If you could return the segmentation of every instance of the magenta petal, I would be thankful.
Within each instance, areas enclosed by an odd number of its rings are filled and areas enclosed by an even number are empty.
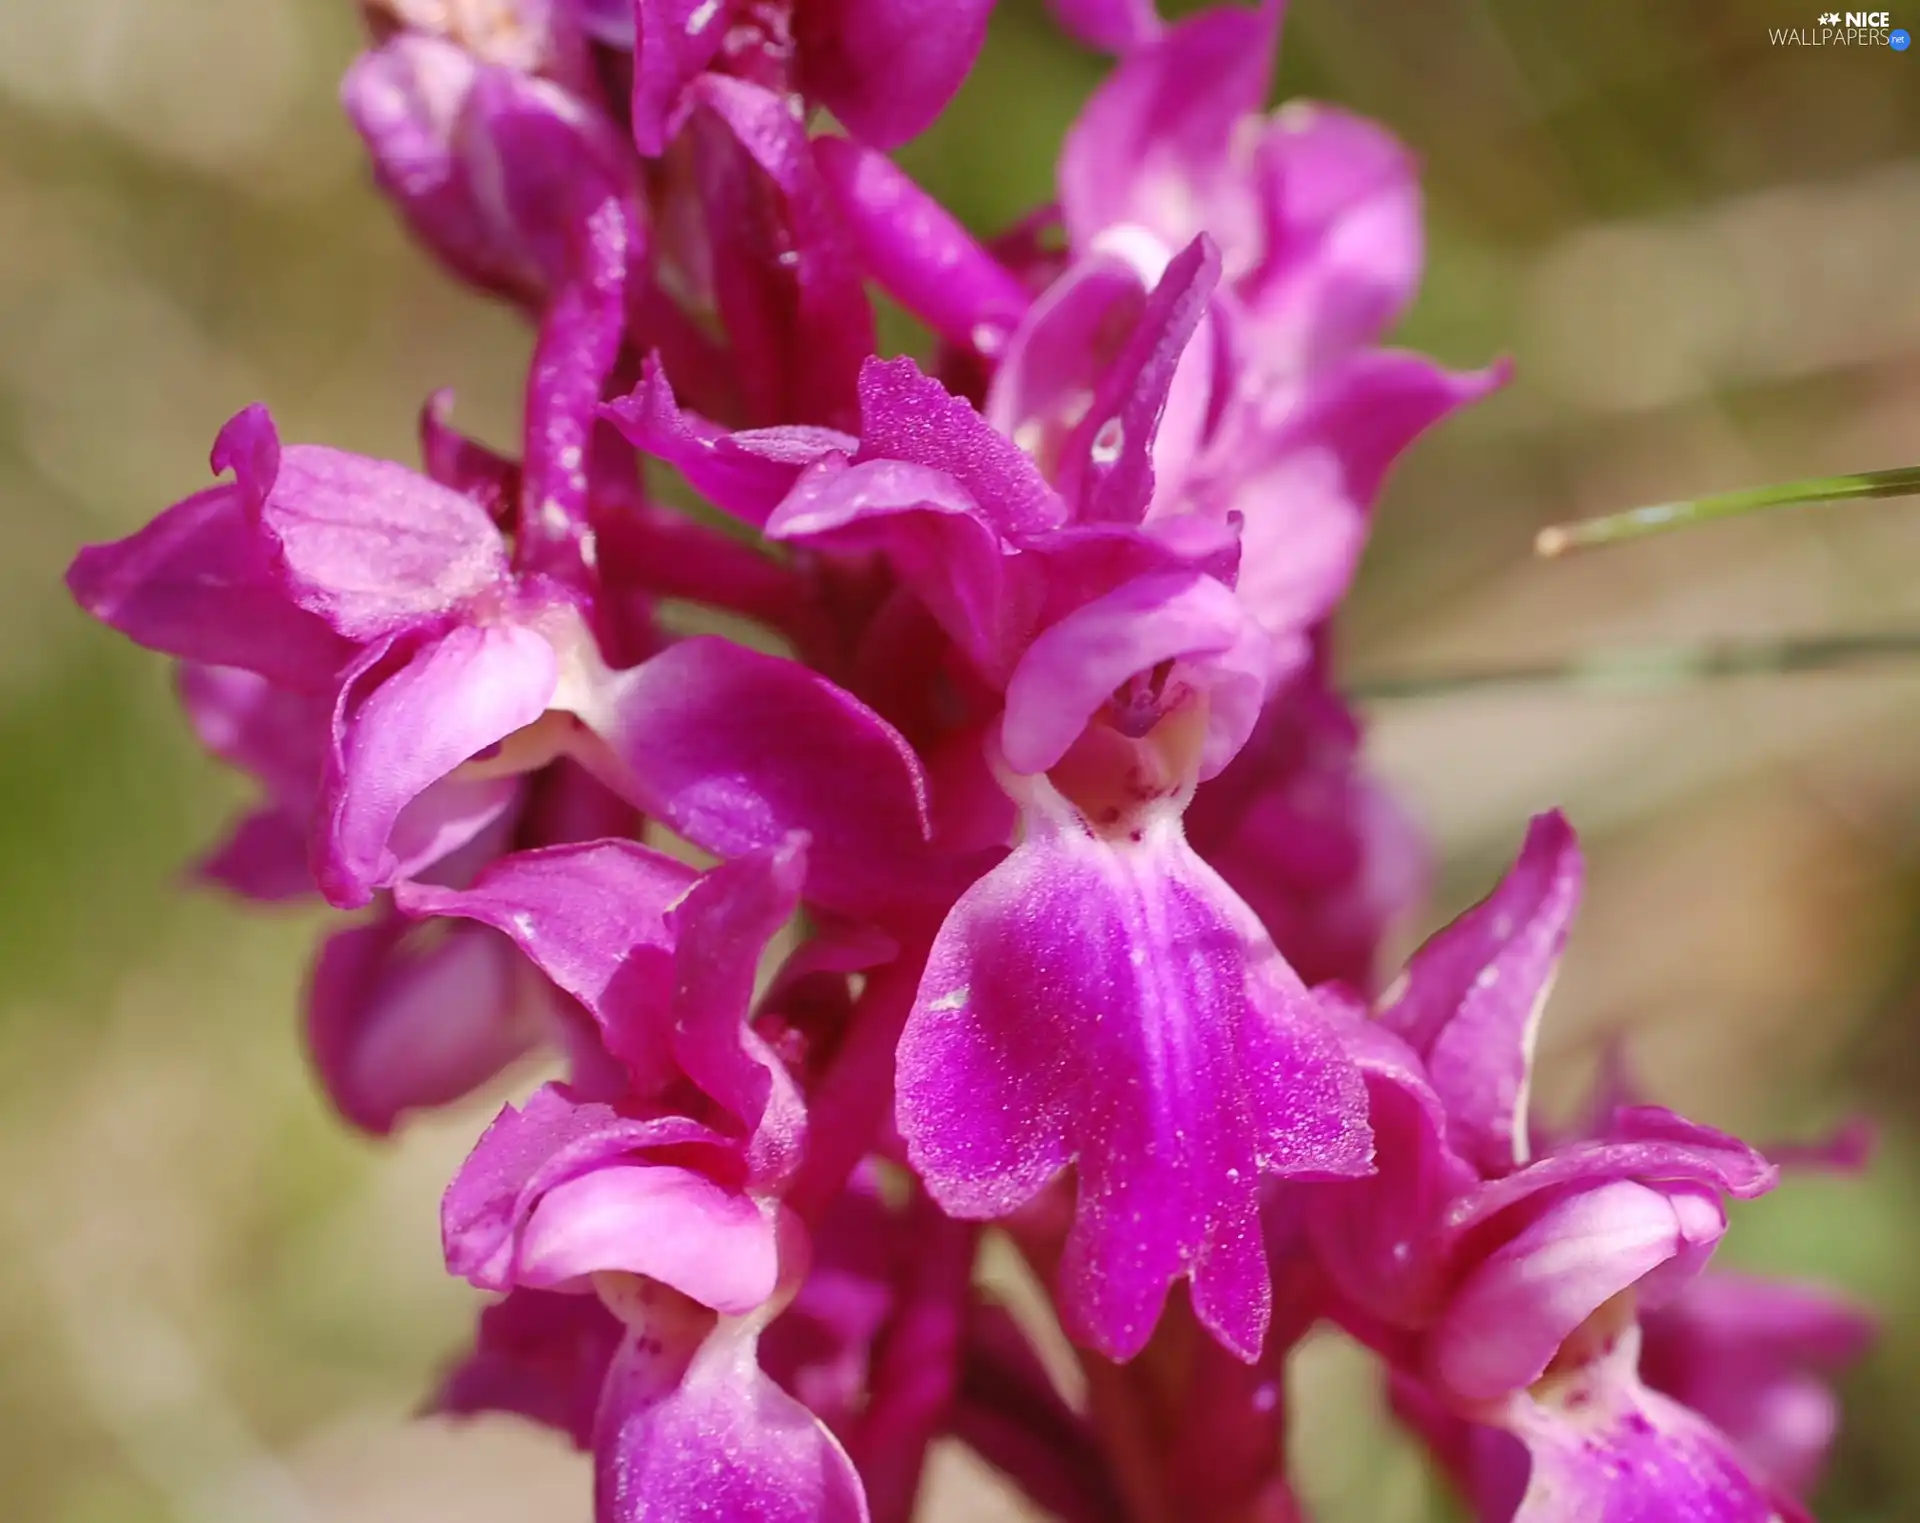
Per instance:
[[[463,161],[459,140],[473,86],[487,66],[468,50],[446,39],[405,31],[352,62],[341,82],[340,97],[345,113],[366,144],[376,180],[404,216],[417,237],[456,274],[484,289],[530,303],[541,293],[543,275],[499,211],[483,204],[471,165]]]
[[[743,1314],[761,1305],[774,1291],[779,1271],[773,1220],[745,1193],[723,1187],[698,1171],[657,1163],[607,1163],[551,1186],[534,1205],[521,1228],[513,1270],[515,1283],[536,1288],[560,1287],[598,1273],[625,1272],[655,1280],[723,1313]]]
[[[312,691],[323,689],[352,656],[352,647],[315,615],[289,601],[274,572],[267,549],[237,487],[222,484],[181,501],[125,540],[82,548],[70,566],[65,581],[80,607],[142,646],[192,661],[243,668],[288,686]]]
[[[716,238],[711,244],[718,312],[740,359],[736,380],[757,422],[844,424],[857,412],[856,386],[861,364],[876,349],[873,315],[857,258],[814,163],[806,128],[791,96],[733,77],[704,74],[686,93],[699,131],[698,177],[710,225],[728,229],[772,221],[778,230],[754,239]]]
[[[916,136],[932,123],[966,78],[983,43],[992,0],[817,0],[796,8],[794,20],[802,90],[821,101],[855,136],[880,148],[892,148]]]
[[[1525,1442],[1533,1460],[1528,1486],[1512,1523],[1811,1523],[1804,1512],[1757,1480],[1724,1436],[1696,1414],[1638,1383],[1629,1361],[1617,1355],[1566,1378],[1566,1390],[1553,1393],[1552,1405],[1521,1396],[1504,1425]]]
[[[837,136],[816,137],[812,148],[823,179],[843,216],[869,276],[949,343],[994,357],[1032,302],[1022,282],[974,239],[964,226],[880,152]]]
[[[1130,337],[1100,379],[1090,408],[1063,452],[1058,480],[1062,494],[1075,504],[1080,522],[1140,522],[1154,496],[1156,468],[1177,482],[1197,447],[1207,417],[1213,365],[1211,332],[1201,326],[1219,274],[1218,251],[1203,233],[1173,257],[1152,290]]]
[[[1624,1179],[1571,1194],[1555,1203],[1475,1267],[1454,1294],[1430,1341],[1431,1371],[1459,1401],[1470,1404],[1496,1400],[1531,1385],[1543,1375],[1565,1341],[1602,1305],[1680,1255],[1709,1250],[1726,1228],[1725,1210],[1711,1192],[1692,1186],[1659,1191]]]
[[[668,911],[693,885],[698,875],[686,865],[633,841],[608,840],[516,853],[488,864],[467,890],[404,882],[395,888],[396,903],[409,915],[454,915],[477,920],[509,936],[543,972],[594,1016],[608,1050],[623,1061],[641,1092],[656,1090],[671,1078],[670,1014],[674,977]]]
[[[1048,0],[1049,9],[1063,29],[1089,47],[1113,53],[1125,54],[1152,42],[1161,34],[1162,28],[1153,0]]]
[[[1320,381],[1277,420],[1242,420],[1210,463],[1208,479],[1196,482],[1195,491],[1221,511],[1245,513],[1239,594],[1272,630],[1301,629],[1321,621],[1344,595],[1356,567],[1374,508],[1391,465],[1429,426],[1505,383],[1505,366],[1462,375],[1446,371],[1421,355],[1371,350]]]
[[[927,467],[889,459],[873,459],[849,466],[836,456],[807,471],[765,525],[770,538],[818,545],[822,548],[885,553],[896,575],[916,594],[945,631],[985,672],[998,672],[1012,639],[1008,588],[1011,551],[981,508],[949,475]]]
[[[1445,1109],[1427,1083],[1417,1056],[1389,1031],[1362,1017],[1342,1031],[1348,1050],[1365,1076],[1369,1097],[1369,1119],[1375,1138],[1376,1171],[1371,1176],[1321,1188],[1311,1195],[1306,1224],[1316,1256],[1343,1297],[1372,1316],[1397,1325],[1418,1325],[1429,1318],[1444,1289],[1443,1266],[1431,1249],[1430,1230],[1449,1204],[1477,1184],[1475,1172],[1447,1146]],[[1333,992],[1322,990],[1319,997],[1331,1002]]]
[[[555,690],[558,663],[549,642],[533,631],[510,624],[459,627],[415,653],[406,665],[361,697],[354,681],[343,686],[325,789],[328,818],[324,837],[316,849],[316,874],[331,902],[353,908],[399,876],[403,862],[394,839],[407,807],[467,760],[542,716]],[[471,811],[463,812],[464,832],[436,833],[422,820],[421,837],[447,849],[505,800],[492,797],[512,779],[487,780]]]
[[[507,567],[504,541],[484,510],[469,498],[397,464],[316,446],[295,446],[283,451],[279,475],[260,510],[261,527],[275,547],[290,596],[350,640],[375,639],[438,615],[503,580]]]
[[[1199,1317],[1233,1351],[1251,1360],[1264,1337],[1270,1293],[1256,1216],[1261,1174],[1354,1176],[1369,1167],[1361,1080],[1307,1000],[1218,881],[1166,827],[1142,845],[1113,847],[1031,818],[1026,842],[963,896],[938,935],[898,1052],[898,1120],[914,1163],[945,1210],[968,1218],[1007,1215],[1068,1164],[1077,1164],[1080,1200],[1063,1270],[1062,1305],[1071,1331],[1113,1357],[1131,1357],[1150,1335],[1169,1282],[1189,1274]]]
[[[1792,1495],[1811,1493],[1839,1425],[1839,1401],[1829,1378],[1862,1356],[1872,1343],[1876,1322],[1863,1309],[1820,1285],[1709,1271],[1691,1282],[1668,1304],[1642,1313],[1643,1344],[1640,1369],[1646,1383],[1703,1416],[1731,1438],[1755,1472]]]
[[[407,1112],[450,1104],[486,1083],[536,1045],[544,1031],[525,997],[532,995],[531,981],[523,985],[524,966],[507,941],[479,927],[462,927],[443,940],[423,942],[391,915],[328,936],[313,966],[307,992],[307,1033],[311,1057],[330,1098],[346,1120],[375,1134],[387,1134]]]
[[[1084,250],[1103,229],[1130,223],[1149,229],[1170,247],[1180,247],[1204,230],[1221,244],[1229,271],[1245,264],[1262,236],[1248,178],[1232,152],[1236,124],[1263,107],[1271,75],[1280,6],[1268,0],[1256,9],[1224,4],[1193,16],[1125,58],[1087,104],[1068,135],[1058,170],[1061,202],[1072,245]]]
[[[1424,1056],[1434,1089],[1447,1106],[1451,1144],[1487,1175],[1499,1175],[1529,1160],[1526,1106],[1536,1034],[1580,897],[1583,869],[1578,841],[1564,816],[1552,811],[1534,818],[1517,861],[1492,894],[1431,937],[1410,959],[1403,978],[1382,1005],[1379,1018]]]
[[[703,497],[745,523],[762,526],[805,467],[830,454],[851,455],[859,446],[853,437],[828,429],[797,425],[732,433],[679,408],[656,355],[648,359],[641,381],[632,394],[605,405],[602,413],[638,448],[676,468]]]
[[[807,860],[804,837],[795,835],[779,845],[721,865],[701,877],[669,914],[675,944],[673,1000],[675,1056],[690,1079],[755,1133],[755,1147],[776,1172],[791,1164],[804,1124],[804,1107],[787,1076],[749,1024],[757,971],[768,945],[796,914]]]
[[[506,1411],[559,1430],[583,1450],[589,1446],[600,1395],[625,1328],[595,1294],[567,1294],[518,1289],[480,1313],[474,1351],[450,1372],[432,1403],[432,1411],[453,1416]]]
[[[1696,1185],[1747,1200],[1768,1192],[1778,1181],[1779,1170],[1741,1140],[1686,1120],[1660,1107],[1638,1107],[1616,1113],[1609,1137],[1569,1145],[1516,1172],[1492,1180],[1459,1201],[1449,1211],[1443,1228],[1448,1242],[1455,1243],[1499,1213],[1528,1200],[1572,1186],[1624,1179],[1659,1185]]]
[[[505,522],[517,504],[520,488],[520,471],[517,463],[457,431],[452,425],[453,393],[448,388],[434,392],[421,409],[418,423],[423,465],[430,478],[469,497],[496,522]]]
[[[681,641],[621,678],[612,695],[608,740],[623,764],[640,805],[704,848],[726,858],[781,844],[797,829],[809,835],[807,898],[859,913],[929,886],[912,880],[924,870],[922,845],[930,828],[925,778],[912,748],[884,720],[828,681],[799,665],[708,636]]]
[[[682,89],[710,63],[722,44],[732,20],[729,0],[631,0],[633,64],[631,116],[635,145],[644,157],[658,157],[665,151],[668,125]]]
[[[1002,745],[1008,764],[1019,774],[1041,773],[1056,764],[1119,685],[1164,661],[1182,660],[1213,669],[1203,777],[1221,770],[1250,733],[1266,689],[1266,640],[1225,585],[1198,572],[1164,572],[1138,578],[1071,614],[1035,639],[1008,683]]]
[[[1283,954],[1310,986],[1337,980],[1369,997],[1377,991],[1378,956],[1386,931],[1423,898],[1428,876],[1428,847],[1398,800],[1362,767],[1360,726],[1317,662],[1270,698],[1248,743],[1222,775],[1200,788],[1186,814],[1187,838],[1259,916]]]
[[[725,1141],[707,1128],[682,1116],[632,1116],[603,1103],[581,1103],[565,1087],[549,1084],[537,1089],[521,1109],[506,1105],[484,1133],[449,1186],[442,1203],[442,1236],[449,1270],[484,1289],[505,1291],[515,1284],[520,1235],[548,1191],[603,1167],[641,1163],[651,1148],[710,1149],[724,1157]]]
[[[196,875],[237,895],[263,903],[280,903],[313,893],[316,887],[311,868],[305,824],[277,807],[250,812],[237,823],[222,842],[196,864]]]
[[[861,440],[856,463],[887,457],[944,472],[959,484],[1006,539],[1016,540],[1055,527],[1066,518],[1065,508],[1024,452],[964,401],[921,372],[910,357],[891,360],[868,359],[860,374]]]
[[[867,1523],[868,1511],[858,1476],[843,1450],[818,1419],[759,1369],[752,1333],[743,1327],[723,1325],[708,1336],[678,1377],[659,1337],[639,1328],[630,1332],[607,1383],[594,1439],[597,1523],[732,1523]]]
[[[1235,286],[1260,331],[1263,368],[1306,370],[1320,367],[1378,339],[1412,301],[1421,273],[1424,252],[1418,174],[1410,154],[1377,123],[1328,107],[1292,101],[1269,124],[1255,153],[1266,226],[1266,257]]]
[[[315,799],[328,747],[332,697],[283,687],[253,672],[236,668],[187,663],[178,668],[177,683],[180,699],[201,742],[214,757],[257,778],[269,796],[294,817],[304,817]]]

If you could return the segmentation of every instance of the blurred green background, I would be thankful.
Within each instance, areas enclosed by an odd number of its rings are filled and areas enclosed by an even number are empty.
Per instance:
[[[431,388],[455,386],[465,424],[510,445],[527,336],[511,317],[440,280],[375,199],[332,92],[359,39],[347,0],[0,0],[0,947],[0,1513],[34,1523],[466,1523],[587,1517],[585,1469],[547,1438],[501,1421],[463,1431],[404,1419],[465,1330],[471,1299],[440,1273],[434,1202],[486,1105],[371,1146],[331,1124],[302,1070],[293,1017],[313,917],[248,913],[187,888],[181,865],[212,839],[242,789],[201,760],[174,708],[163,662],[127,647],[68,607],[58,578],[77,544],[124,533],[206,480],[206,448],[231,410],[268,399],[285,435],[411,460],[414,409]],[[1533,530],[1556,519],[1762,481],[1920,461],[1920,56],[1769,46],[1767,28],[1813,23],[1799,0],[1295,0],[1281,66],[1282,94],[1330,98],[1392,124],[1425,161],[1431,276],[1403,338],[1464,366],[1512,353],[1515,385],[1421,446],[1394,480],[1344,635],[1352,675],[1455,668],[1721,635],[1920,625],[1920,504],[1800,510],[1551,565],[1529,559]],[[1850,1416],[1822,1513],[1843,1523],[1920,1518],[1920,717],[1920,662],[1630,695],[1553,691],[1396,701],[1374,707],[1373,753],[1441,845],[1445,866],[1427,924],[1485,890],[1534,808],[1564,803],[1590,843],[1590,897],[1545,1031],[1544,1103],[1571,1106],[1609,1035],[1619,1032],[1656,1097],[1762,1140],[1812,1132],[1861,1107],[1882,1119],[1883,1150],[1865,1179],[1807,1179],[1738,1214],[1729,1259],[1838,1281],[1885,1312],[1883,1347],[1846,1385]],[[981,70],[944,122],[902,157],[980,229],[998,227],[1049,194],[1052,148],[1101,69],[1052,33],[1032,0],[1003,0]],[[1309,1495],[1329,1523],[1439,1516],[1406,1447],[1383,1435],[1363,1363],[1320,1345],[1300,1360],[1298,1418]],[[943,1455],[936,1516],[1011,1518],[991,1483]]]

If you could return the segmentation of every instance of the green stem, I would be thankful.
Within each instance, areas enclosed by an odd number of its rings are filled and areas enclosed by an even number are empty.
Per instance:
[[[1812,503],[1905,496],[1920,492],[1920,465],[1882,471],[1836,476],[1745,489],[1688,500],[1643,507],[1616,514],[1548,527],[1535,536],[1536,553],[1545,557],[1642,538],[1701,523],[1768,509]]]
[[[1544,688],[1568,688],[1596,693],[1651,693],[1703,681],[1736,676],[1821,671],[1895,658],[1920,656],[1920,630],[1908,629],[1801,637],[1766,637],[1688,645],[1607,651],[1559,660],[1421,674],[1417,673],[1361,679],[1348,686],[1351,697],[1364,701],[1435,697],[1485,690]]]

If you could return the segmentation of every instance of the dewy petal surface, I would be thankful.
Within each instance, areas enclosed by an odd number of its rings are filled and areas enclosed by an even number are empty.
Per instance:
[[[899,1050],[898,1119],[912,1158],[945,1210],[972,1218],[1006,1215],[1071,1162],[1077,1166],[1080,1197],[1063,1273],[1063,1311],[1071,1331],[1116,1358],[1136,1353],[1151,1332],[1170,1281],[1190,1274],[1199,1317],[1241,1357],[1252,1359],[1264,1335],[1270,1295],[1257,1218],[1260,1174],[1356,1175],[1368,1168],[1369,1144],[1360,1079],[1290,973],[1217,880],[1164,821],[1149,844],[1116,848],[1045,821],[1030,821],[1027,841],[959,901],[937,938]]]

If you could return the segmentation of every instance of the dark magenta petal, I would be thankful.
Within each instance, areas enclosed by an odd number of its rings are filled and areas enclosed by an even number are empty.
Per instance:
[[[862,363],[876,348],[873,315],[857,257],[816,169],[805,125],[792,98],[737,78],[709,74],[696,79],[686,92],[696,143],[697,177],[709,225],[720,233],[710,244],[718,312],[736,353],[736,382],[747,401],[750,423],[849,425],[857,413],[856,385]],[[751,239],[733,235],[744,225],[763,230]]]
[[[80,550],[67,573],[67,587],[80,607],[142,646],[191,661],[242,668],[288,686],[314,691],[327,689],[354,649],[319,618],[288,599],[240,489],[223,484],[178,502],[129,538]]]
[[[731,0],[632,0],[629,39],[634,54],[631,114],[634,141],[641,155],[655,158],[664,152],[673,115],[683,89],[714,59],[732,22]]]
[[[513,624],[461,625],[421,648],[382,681],[381,647],[370,647],[370,659],[342,687],[323,793],[324,816],[316,846],[316,875],[331,902],[350,908],[366,903],[371,893],[461,844],[506,807],[518,785],[515,778],[448,779],[461,764],[541,717],[556,691],[557,661],[552,645],[534,631]],[[450,780],[437,798],[425,797],[442,780]]]
[[[904,1213],[889,1206],[880,1194],[875,1169],[860,1169],[826,1211],[814,1232],[808,1275],[790,1306],[769,1326],[760,1343],[761,1363],[774,1378],[837,1432],[844,1432],[865,1404],[871,1354],[894,1306],[896,1281],[915,1246],[908,1233]]]
[[[817,1417],[777,1386],[760,1368],[750,1327],[722,1322],[688,1359],[673,1356],[673,1343],[642,1327],[631,1330],[609,1376],[594,1437],[596,1465],[595,1512],[597,1523],[705,1523],[709,1520],[751,1520],[755,1523],[867,1523],[868,1509],[854,1465]]]
[[[890,459],[872,459],[850,466],[836,455],[807,471],[765,525],[768,537],[846,551],[877,551],[886,555],[894,571],[984,673],[1003,673],[1032,610],[1012,603],[1017,580],[1010,549],[990,519],[952,477],[928,467]]]
[[[237,822],[224,840],[196,863],[195,875],[238,895],[263,903],[277,903],[300,898],[317,891],[309,860],[307,824],[276,807],[251,812]]]
[[[1160,35],[1162,28],[1153,0],[1048,0],[1049,9],[1063,29],[1089,47],[1113,53],[1124,54],[1148,44]]]
[[[995,358],[1033,300],[1020,280],[971,236],[960,222],[879,151],[837,136],[816,137],[812,148],[824,182],[846,223],[869,277],[948,342]]]
[[[884,720],[824,678],[796,664],[710,636],[685,640],[619,678],[611,695],[607,739],[627,774],[627,785],[640,805],[710,852],[727,858],[781,845],[794,830],[809,835],[807,897],[829,907],[861,912],[940,890],[926,875],[924,843],[930,828],[925,777],[911,746]]]
[[[1317,1188],[1308,1200],[1307,1231],[1317,1259],[1342,1296],[1369,1315],[1395,1326],[1419,1325],[1431,1319],[1444,1294],[1444,1270],[1431,1235],[1448,1207],[1477,1184],[1473,1169],[1447,1146],[1445,1109],[1428,1084],[1416,1054],[1389,1031],[1355,1011],[1342,1025],[1347,1048],[1366,1078],[1376,1169],[1372,1176]],[[1323,989],[1319,997],[1337,1012],[1338,998]]]
[[[511,937],[531,961],[596,1019],[608,1050],[623,1061],[639,1093],[659,1091],[672,1077],[673,936],[667,921],[668,910],[688,892],[698,875],[684,864],[630,840],[605,840],[516,853],[486,865],[468,889],[454,889],[415,883],[397,885],[396,903],[409,915],[451,915],[477,920]]]
[[[984,41],[992,0],[815,0],[795,8],[794,24],[801,88],[824,104],[853,135],[884,149],[898,146],[929,126],[965,80]]]
[[[679,408],[657,356],[648,359],[641,381],[632,394],[604,406],[603,413],[637,448],[668,463],[709,501],[745,523],[760,527],[793,485],[803,469],[830,454],[851,455],[859,446],[853,437],[828,429],[800,425],[732,432]]]
[[[1580,898],[1583,868],[1577,839],[1564,817],[1555,811],[1534,818],[1516,863],[1491,895],[1430,938],[1411,958],[1404,973],[1382,1001],[1379,1019],[1406,1039],[1425,1060],[1433,1087],[1447,1107],[1451,1145],[1486,1175],[1502,1174],[1530,1159],[1526,1115],[1536,1034]]]
[[[280,686],[246,669],[185,663],[177,674],[179,696],[199,739],[212,755],[257,779],[269,797],[303,822],[314,804],[328,748],[332,697]]]
[[[314,1066],[334,1105],[348,1121],[375,1134],[387,1134],[407,1112],[450,1104],[473,1092],[531,1050],[546,1033],[531,980],[509,942],[482,927],[463,927],[438,941],[409,934],[407,923],[387,913],[372,922],[333,933],[322,945],[307,986],[306,1033]]]
[[[625,1328],[594,1293],[570,1294],[517,1289],[479,1314],[474,1350],[450,1372],[430,1405],[433,1411],[455,1416],[505,1411],[566,1433],[579,1449],[589,1448],[601,1392]]]
[[[898,1120],[912,1157],[939,1203],[957,1215],[994,1218],[1014,1210],[1070,1163],[1076,1165],[1080,1198],[1063,1271],[1062,1310],[1073,1333],[1113,1357],[1131,1357],[1150,1335],[1170,1281],[1190,1275],[1199,1318],[1242,1358],[1253,1358],[1265,1331],[1270,1293],[1256,1216],[1261,1175],[1358,1175],[1370,1166],[1361,1079],[1257,926],[1165,823],[1145,843],[1111,846],[1031,816],[1025,843],[961,899],[937,937],[899,1052]]]
[[[377,182],[406,218],[415,235],[457,275],[485,289],[526,303],[536,300],[544,287],[544,272],[497,204],[490,204],[463,151],[463,121],[475,82],[490,67],[456,43],[415,33],[403,33],[353,62],[341,83],[341,102],[348,117],[365,142]]]
[[[1059,167],[1061,202],[1072,244],[1084,250],[1103,229],[1131,223],[1151,231],[1169,248],[1181,247],[1205,230],[1221,245],[1229,273],[1248,264],[1262,237],[1254,187],[1234,151],[1234,128],[1265,105],[1281,8],[1268,0],[1257,8],[1223,4],[1193,16],[1127,57],[1089,101],[1067,136]]]

